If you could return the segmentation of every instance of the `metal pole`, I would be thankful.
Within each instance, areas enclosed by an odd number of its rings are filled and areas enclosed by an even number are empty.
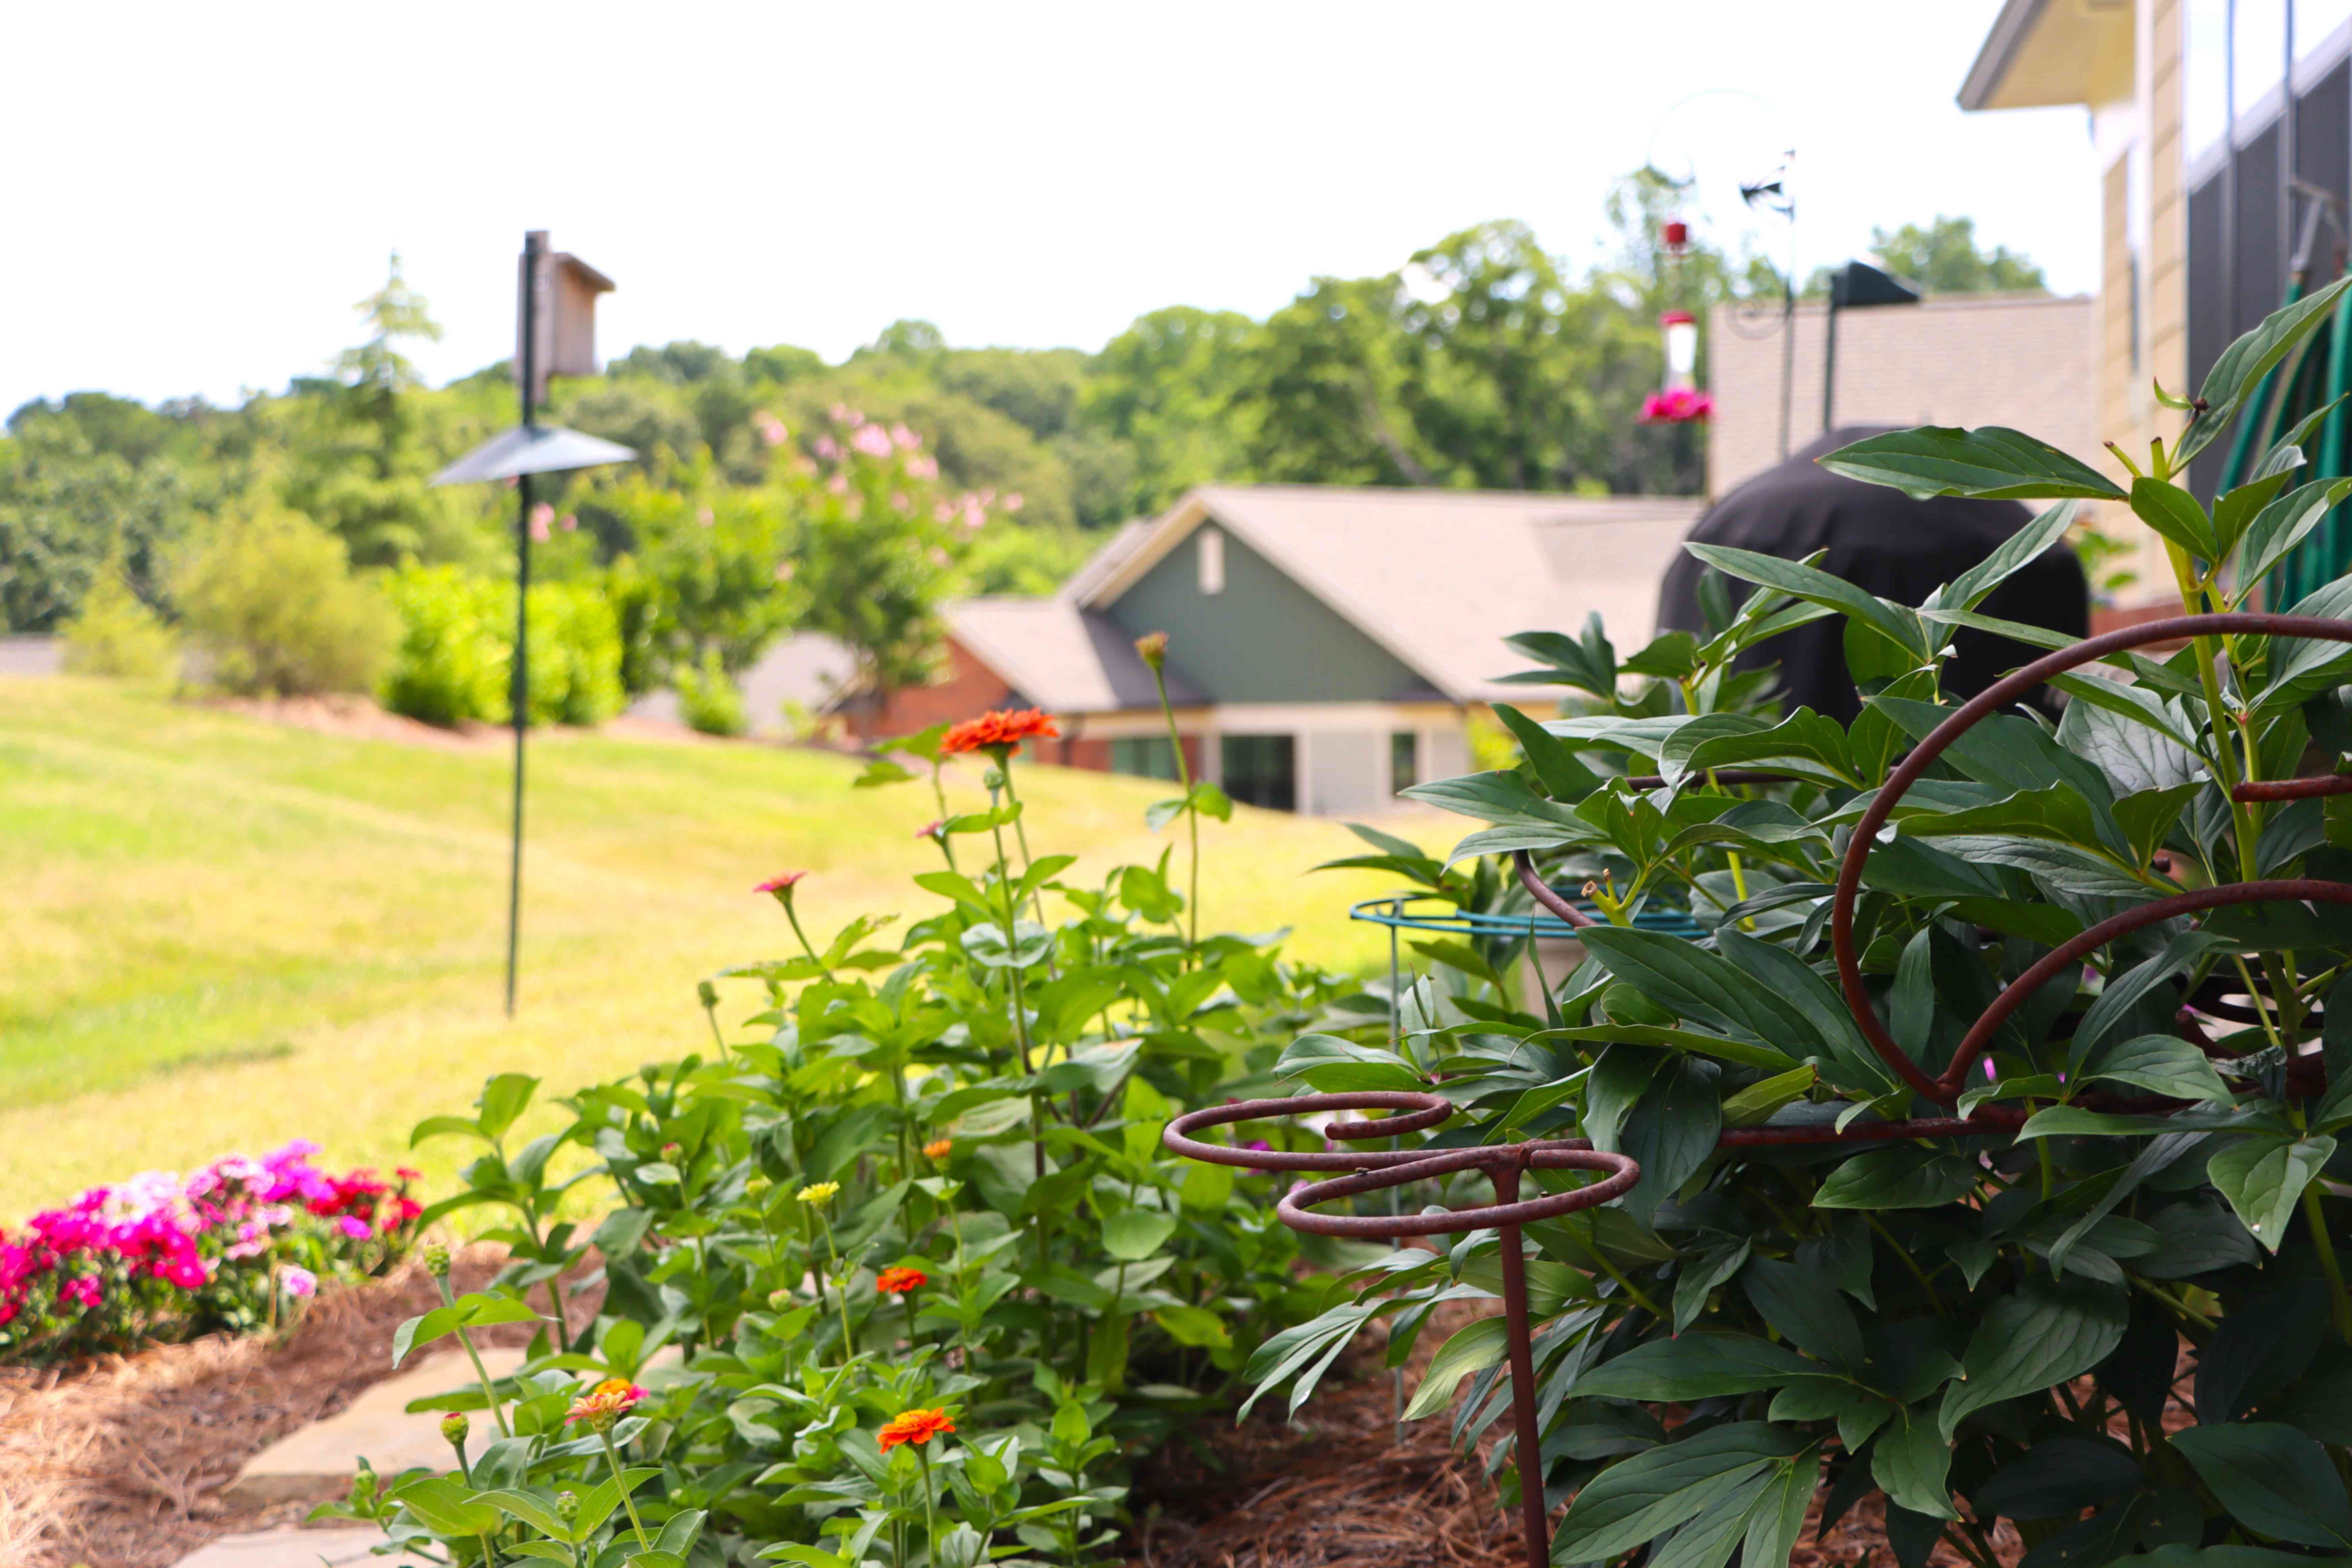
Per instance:
[[[2297,148],[2294,121],[2296,103],[2293,79],[2294,58],[2294,4],[2284,5],[2284,53],[2277,153],[2279,275],[2282,299],[2293,275],[2294,244],[2294,168]]]
[[[2240,315],[2237,297],[2238,189],[2239,153],[2237,142],[2235,80],[2236,0],[2229,0],[2225,7],[2224,67],[2225,156],[2221,174],[2221,235],[2220,258],[2224,343],[2238,336]]]
[[[1831,275],[1828,299],[1825,312],[1824,381],[1822,392],[1822,433],[1826,435],[1833,428],[1833,399],[1836,360],[1838,311],[1845,288],[1845,269],[1841,268]]]
[[[1791,403],[1795,351],[1794,335],[1797,300],[1794,278],[1795,262],[1792,256],[1790,271],[1784,279],[1784,306],[1782,322],[1783,344],[1780,416],[1780,452],[1784,462],[1791,453]]]
[[[1549,1559],[1544,1465],[1537,1405],[1538,1394],[1532,1352],[1529,1303],[1519,1226],[1514,1223],[1497,1226],[1507,1332],[1507,1359],[1510,1382],[1516,1458],[1519,1483],[1522,1536],[1529,1568],[1546,1568]],[[1518,1202],[1519,1170],[1507,1166],[1493,1171],[1492,1177],[1499,1206]]]
[[[525,773],[525,740],[528,722],[528,598],[530,561],[530,515],[533,505],[533,478],[527,473],[519,477],[517,611],[515,639],[511,661],[510,713],[513,733],[513,761],[509,896],[505,999],[507,1016],[514,1016],[517,1002]],[[520,303],[520,332],[518,358],[521,422],[526,430],[535,426],[537,286],[545,235],[540,230],[526,234]]]

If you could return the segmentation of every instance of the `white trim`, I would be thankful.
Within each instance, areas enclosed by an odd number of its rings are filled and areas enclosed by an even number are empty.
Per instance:
[[[1373,728],[1396,729],[1417,728],[1438,717],[1457,725],[1463,721],[1461,710],[1446,704],[1340,703],[1311,704],[1224,704],[1205,710],[1204,732],[1212,734],[1301,733],[1363,731]]]
[[[1194,530],[1194,548],[1196,558],[1198,592],[1204,596],[1221,595],[1226,585],[1224,533],[1217,524],[1210,522]]]

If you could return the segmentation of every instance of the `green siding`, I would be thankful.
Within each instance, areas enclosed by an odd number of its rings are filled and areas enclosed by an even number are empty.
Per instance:
[[[1108,616],[1137,636],[1165,630],[1171,638],[1170,660],[1216,702],[1308,702],[1384,701],[1429,693],[1431,684],[1229,532],[1224,542],[1225,587],[1220,595],[1202,595],[1199,588],[1197,529],[1106,609]]]

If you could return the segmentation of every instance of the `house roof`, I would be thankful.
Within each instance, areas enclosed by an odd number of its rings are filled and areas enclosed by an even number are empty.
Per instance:
[[[1090,611],[1106,608],[1202,523],[1215,521],[1454,701],[1488,700],[1525,692],[1495,679],[1522,662],[1500,646],[1500,637],[1527,629],[1576,630],[1597,611],[1620,647],[1640,647],[1654,625],[1660,578],[1704,503],[1697,498],[1621,497],[1331,486],[1212,486],[1194,489],[1143,532],[1114,538],[1117,560],[1082,574],[1066,593]]]
[[[1957,96],[1962,109],[1971,110],[2104,103],[2130,98],[2134,60],[2134,9],[2131,5],[2088,0],[2005,0]]]
[[[1133,635],[1065,593],[1050,598],[985,596],[956,602],[946,608],[951,636],[1033,704],[1059,712],[1097,712],[1157,707],[1158,696],[1153,676],[1133,647]],[[1167,671],[1171,700],[1179,706],[1197,705],[1204,699],[1172,666]]]

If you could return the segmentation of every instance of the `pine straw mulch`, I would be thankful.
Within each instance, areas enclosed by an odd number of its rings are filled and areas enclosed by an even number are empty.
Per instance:
[[[12,1568],[164,1568],[212,1538],[299,1521],[309,1502],[232,1510],[216,1496],[249,1456],[300,1426],[333,1414],[390,1372],[390,1339],[398,1323],[438,1301],[430,1279],[413,1263],[383,1280],[321,1298],[287,1344],[219,1336],[66,1369],[0,1369],[0,1563]],[[1145,1464],[1136,1482],[1129,1568],[1522,1568],[1516,1518],[1505,1512],[1484,1466],[1507,1422],[1491,1427],[1474,1456],[1455,1452],[1442,1417],[1414,1423],[1395,1441],[1392,1384],[1380,1365],[1381,1342],[1368,1332],[1292,1424],[1270,1398],[1243,1425],[1215,1416],[1202,1423],[1193,1444],[1172,1444]],[[1790,1568],[1894,1568],[1877,1495],[1856,1505],[1824,1539],[1816,1539],[1822,1499],[1816,1495]],[[458,1258],[452,1284],[478,1289],[503,1261],[497,1248],[477,1247]],[[1424,1331],[1412,1360],[1413,1373],[1475,1311],[1457,1304]],[[2023,1548],[2005,1521],[1993,1537],[2000,1563],[2014,1565]],[[488,1343],[522,1342],[529,1324],[486,1331]],[[1969,1568],[1958,1552],[1939,1544],[1932,1568]],[[2163,1424],[2174,1430],[2191,1419],[2175,1400]]]
[[[256,1510],[231,1510],[216,1496],[250,1456],[295,1429],[341,1410],[363,1389],[391,1373],[391,1338],[398,1324],[439,1302],[431,1279],[413,1261],[380,1281],[320,1295],[288,1342],[220,1335],[67,1367],[0,1368],[0,1562],[11,1568],[163,1568],[217,1536],[298,1521],[312,1504],[294,1501]],[[482,1287],[503,1260],[499,1248],[478,1247],[459,1255],[451,1279],[460,1291]],[[513,1324],[481,1332],[484,1343],[525,1342],[530,1324]]]
[[[1284,1421],[1279,1396],[1266,1398],[1245,1424],[1213,1418],[1201,1424],[1196,1446],[1172,1446],[1145,1466],[1131,1499],[1138,1521],[1129,1543],[1130,1568],[1526,1568],[1515,1508],[1507,1513],[1485,1468],[1495,1445],[1509,1430],[1507,1414],[1490,1426],[1471,1456],[1450,1446],[1450,1421],[1437,1416],[1411,1424],[1396,1441],[1393,1384],[1381,1366],[1382,1344],[1369,1330],[1292,1423]],[[1885,1534],[1885,1500],[1875,1493],[1849,1510],[1823,1539],[1817,1539],[1825,1491],[1815,1494],[1790,1568],[1895,1568]],[[1412,1387],[1437,1347],[1480,1311],[1461,1303],[1439,1312],[1417,1342],[1405,1386]],[[2002,1521],[1992,1537],[2000,1562],[2013,1566],[2024,1551],[2012,1525]],[[1930,1556],[1931,1568],[1971,1568],[1965,1556],[1940,1542]]]

